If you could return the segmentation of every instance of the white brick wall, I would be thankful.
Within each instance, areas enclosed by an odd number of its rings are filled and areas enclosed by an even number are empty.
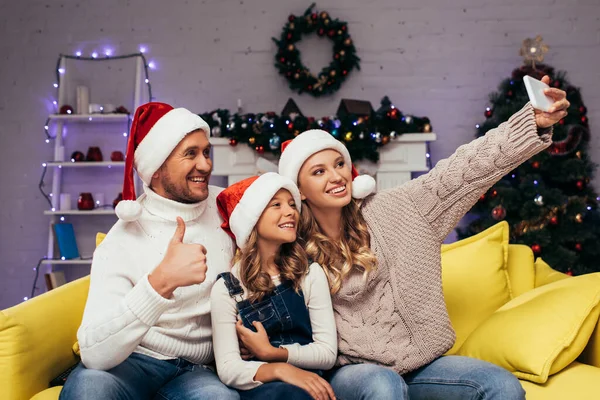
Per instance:
[[[581,87],[591,121],[593,161],[600,162],[600,68],[600,0],[543,0],[517,1],[463,0],[450,2],[442,0],[331,0],[317,4],[333,16],[347,21],[362,60],[362,70],[354,74],[334,97],[319,99],[292,94],[273,66],[274,46],[270,38],[278,35],[289,13],[301,14],[309,3],[304,1],[248,0],[161,1],[155,0],[58,2],[32,0],[25,2],[0,2],[0,276],[0,309],[15,304],[29,293],[35,262],[46,252],[47,218],[41,214],[46,205],[37,188],[41,162],[50,158],[52,149],[44,143],[42,129],[53,93],[54,69],[57,55],[81,49],[87,54],[110,44],[117,54],[135,52],[141,42],[149,46],[149,56],[160,68],[151,75],[155,95],[160,100],[199,111],[222,107],[235,108],[237,97],[243,100],[246,111],[280,110],[288,97],[294,97],[304,112],[316,116],[333,113],[341,97],[368,99],[376,105],[385,93],[406,113],[429,116],[439,139],[432,147],[434,162],[451,154],[455,148],[473,138],[475,123],[482,121],[488,94],[521,62],[518,52],[522,40],[540,33],[551,47],[546,61],[558,69],[566,70],[572,83]],[[308,65],[319,65],[329,58],[304,52]],[[84,247],[92,244],[94,226],[84,231]],[[305,43],[305,49],[318,42],[313,39]],[[121,82],[109,82],[116,89]],[[597,176],[596,187],[600,189],[600,180]],[[320,43],[318,49],[328,49]]]

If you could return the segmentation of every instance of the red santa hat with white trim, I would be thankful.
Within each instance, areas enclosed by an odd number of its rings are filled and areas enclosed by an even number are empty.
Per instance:
[[[210,130],[209,125],[199,116],[184,108],[174,108],[168,104],[156,102],[151,102],[139,106],[135,112],[131,127],[126,153],[123,192],[123,200],[118,203],[115,210],[118,217],[126,221],[134,221],[138,219],[142,211],[141,206],[136,200],[133,172],[134,168],[145,185],[150,186],[153,174],[159,169],[175,148],[188,133],[200,129],[204,131],[208,138]]]
[[[235,240],[239,248],[243,248],[263,212],[271,200],[280,189],[286,189],[292,194],[297,210],[301,212],[301,197],[297,186],[288,178],[273,172],[269,172],[259,176],[254,176],[235,183],[222,191],[217,197],[217,204],[218,210],[224,221],[220,227]]]
[[[359,175],[357,170],[353,165],[348,150],[345,145],[336,139],[329,133],[323,130],[317,129],[312,129],[302,133],[292,140],[282,143],[282,153],[279,162],[279,173],[291,179],[297,185],[298,174],[302,166],[307,159],[313,155],[323,150],[330,149],[338,151],[343,157],[347,165],[351,165],[352,173],[352,197],[358,199],[362,199],[375,192],[376,188],[376,183],[373,177],[366,175]]]

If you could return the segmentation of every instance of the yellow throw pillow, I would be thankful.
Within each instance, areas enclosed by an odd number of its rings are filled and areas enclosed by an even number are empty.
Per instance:
[[[554,282],[532,290],[512,300],[498,310],[469,336],[457,354],[489,361],[512,372],[519,378],[537,383],[545,383],[550,375],[557,373],[576,359],[585,348],[598,320],[600,313],[600,272]]]
[[[508,254],[509,227],[507,222],[503,221],[472,237],[447,245],[442,245],[442,274],[443,290],[446,304],[451,322],[456,333],[456,341],[454,345],[446,354],[454,354],[475,328],[488,318],[499,308],[512,298],[506,269]]]

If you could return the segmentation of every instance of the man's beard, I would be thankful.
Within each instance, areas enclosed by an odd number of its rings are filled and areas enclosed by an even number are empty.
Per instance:
[[[168,174],[164,174],[161,178],[161,184],[168,198],[174,201],[186,204],[190,204],[197,203],[204,200],[208,197],[208,190],[206,196],[194,195],[186,186],[180,185],[179,186],[172,181],[170,179]],[[187,182],[187,176],[186,178],[186,184]]]

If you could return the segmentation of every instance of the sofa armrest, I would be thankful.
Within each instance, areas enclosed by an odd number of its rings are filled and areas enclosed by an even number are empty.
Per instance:
[[[76,340],[77,330],[81,322],[89,288],[89,277],[85,277],[62,286],[11,308],[1,311],[0,317],[0,398],[14,400],[29,399],[37,393],[47,388],[50,381],[79,360],[71,350]]]

